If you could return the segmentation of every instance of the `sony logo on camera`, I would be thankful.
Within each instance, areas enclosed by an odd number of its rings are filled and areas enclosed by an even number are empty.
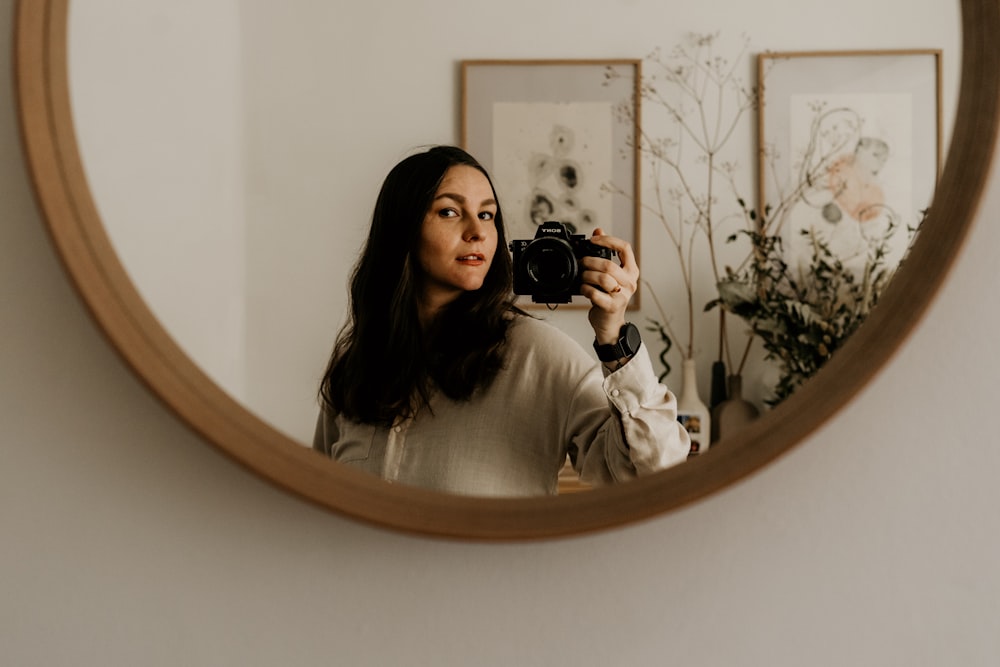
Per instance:
[[[569,303],[573,296],[580,293],[581,280],[579,260],[587,256],[593,256],[611,259],[615,256],[612,250],[594,244],[581,234],[571,234],[566,225],[560,222],[548,221],[539,226],[533,240],[513,240],[509,245],[513,256],[513,273],[514,293],[520,295],[530,295],[533,302],[550,304]]]
[[[553,222],[545,222],[536,231],[536,239],[539,235],[562,236],[564,232],[568,234],[568,230],[563,223]]]

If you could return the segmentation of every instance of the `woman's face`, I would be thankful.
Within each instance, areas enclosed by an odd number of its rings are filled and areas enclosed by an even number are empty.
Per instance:
[[[463,292],[481,289],[497,248],[497,233],[495,221],[498,206],[488,179],[478,169],[465,165],[457,165],[448,169],[423,220],[417,259],[422,270],[422,305],[431,313],[455,299]]]

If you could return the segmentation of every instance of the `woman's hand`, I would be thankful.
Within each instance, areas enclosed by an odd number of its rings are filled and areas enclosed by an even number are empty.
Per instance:
[[[611,260],[589,256],[582,258],[581,263],[583,268],[580,294],[591,301],[592,306],[588,314],[588,318],[594,330],[598,344],[616,344],[622,327],[626,322],[625,311],[638,286],[639,270],[631,244],[605,233],[598,227],[590,240],[595,244],[613,250],[621,263]]]

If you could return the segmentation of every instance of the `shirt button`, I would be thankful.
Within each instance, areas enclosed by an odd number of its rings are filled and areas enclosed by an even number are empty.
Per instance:
[[[621,393],[619,389],[613,389],[611,393],[613,397],[618,397],[620,394]]]
[[[395,426],[393,430],[397,433],[401,432],[401,426]]]

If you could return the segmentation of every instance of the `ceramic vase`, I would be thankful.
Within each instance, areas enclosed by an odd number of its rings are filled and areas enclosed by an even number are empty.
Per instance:
[[[727,380],[728,376],[726,370],[725,362],[718,360],[712,364],[711,373],[711,381],[709,406],[710,410],[714,410],[716,406],[728,398]],[[713,435],[713,441],[715,440]]]
[[[712,411],[713,422],[712,443],[716,442],[724,436],[731,435],[757,418],[760,414],[758,408],[742,397],[742,377],[738,375],[729,375],[728,380],[728,398],[716,406]]]
[[[697,455],[705,452],[710,447],[711,439],[711,414],[706,404],[701,400],[698,389],[695,361],[691,359],[684,359],[682,363],[682,385],[681,392],[678,398],[678,419],[688,432],[691,439],[691,446],[690,455]]]

